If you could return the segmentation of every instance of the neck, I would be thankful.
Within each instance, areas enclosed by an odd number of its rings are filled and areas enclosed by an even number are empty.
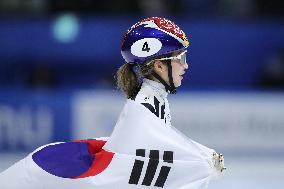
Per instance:
[[[142,87],[145,86],[149,86],[161,96],[165,98],[166,96],[167,98],[167,94],[168,94],[166,90],[164,85],[158,81],[147,79],[145,78],[143,81]]]

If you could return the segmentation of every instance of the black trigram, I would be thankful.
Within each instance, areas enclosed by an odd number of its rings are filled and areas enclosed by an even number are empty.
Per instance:
[[[159,151],[157,150],[150,150],[149,159],[149,160],[144,178],[143,177],[142,185],[149,186],[151,186],[159,163]],[[129,180],[129,184],[133,184],[138,185],[141,175],[144,164],[144,161],[138,160],[136,158],[134,165],[132,169],[131,175]],[[159,174],[154,184],[154,186],[163,188],[169,174],[171,167],[166,166],[162,166],[160,170]],[[171,151],[164,151],[163,156],[163,161],[169,163],[173,164],[173,152]],[[136,156],[143,157],[145,157],[145,149],[137,149],[136,152]]]
[[[159,118],[162,119],[166,118],[165,117],[165,104],[161,105],[161,112],[160,110],[160,106],[161,102],[154,96],[154,106],[153,106],[149,103],[140,103],[143,105],[147,108]]]

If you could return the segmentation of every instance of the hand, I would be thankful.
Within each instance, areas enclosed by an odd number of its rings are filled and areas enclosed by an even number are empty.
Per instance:
[[[219,171],[221,174],[225,169],[226,171],[226,168],[224,164],[224,156],[221,154],[219,154],[215,152],[213,152],[213,158],[212,158],[214,166],[218,172]]]

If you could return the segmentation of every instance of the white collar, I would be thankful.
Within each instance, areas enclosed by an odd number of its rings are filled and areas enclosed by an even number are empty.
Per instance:
[[[142,87],[147,86],[148,86],[153,89],[156,93],[163,98],[167,98],[168,93],[165,88],[165,87],[162,83],[155,81],[144,78],[143,80]]]

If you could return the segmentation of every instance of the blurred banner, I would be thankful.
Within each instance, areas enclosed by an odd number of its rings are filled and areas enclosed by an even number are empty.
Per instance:
[[[211,147],[232,153],[252,153],[264,151],[267,153],[284,153],[284,93],[264,93],[242,92],[234,93],[192,92],[190,93],[180,93],[170,99],[172,118],[172,124],[192,139]],[[125,101],[123,96],[120,93],[112,91],[101,91],[80,91],[72,94],[64,93],[23,93],[19,96],[17,92],[1,92],[0,99],[0,150],[16,151],[23,150],[32,150],[37,147],[44,144],[57,141],[67,141],[75,139],[82,139],[106,136],[110,135]]]
[[[228,93],[194,93],[183,94],[176,98],[171,100],[174,120],[172,124],[194,139],[214,148],[236,154],[241,153],[251,154],[258,153],[267,154],[271,153],[284,155],[284,93],[278,93],[236,92]]]

